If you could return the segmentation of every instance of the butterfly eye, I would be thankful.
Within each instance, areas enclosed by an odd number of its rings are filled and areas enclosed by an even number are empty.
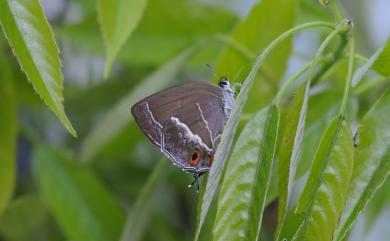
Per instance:
[[[190,164],[191,166],[195,166],[199,163],[200,157],[200,151],[198,150],[194,150],[193,154],[192,155],[190,160]]]
[[[210,167],[211,167],[211,166],[213,162],[213,156],[209,154],[207,160],[207,166]]]

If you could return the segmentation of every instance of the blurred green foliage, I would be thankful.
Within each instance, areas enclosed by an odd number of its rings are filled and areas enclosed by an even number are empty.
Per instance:
[[[14,241],[37,240],[192,240],[274,240],[351,240],[359,233],[361,240],[385,240],[389,233],[379,228],[389,218],[390,208],[389,174],[390,170],[390,57],[390,40],[374,48],[362,26],[362,19],[353,19],[355,26],[342,18],[357,15],[349,2],[297,0],[230,1],[237,7],[231,9],[225,1],[155,0],[118,0],[113,2],[102,0],[64,0],[58,1],[0,0],[0,21],[2,32],[0,36],[0,240]],[[231,81],[251,83],[239,95],[217,161],[222,170],[212,169],[210,177],[203,175],[200,195],[186,187],[192,177],[175,168],[144,136],[135,124],[130,113],[131,106],[143,97],[176,84],[191,81],[218,81],[204,64],[214,65],[218,76],[226,75]],[[362,230],[352,229],[355,222],[364,226]],[[249,11],[239,11],[244,4]],[[294,26],[297,31],[287,34]]]

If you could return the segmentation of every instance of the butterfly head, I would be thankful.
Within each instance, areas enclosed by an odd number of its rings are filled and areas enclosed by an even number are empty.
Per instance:
[[[218,86],[224,89],[231,89],[231,86],[229,81],[226,76],[222,76],[224,77],[221,77],[220,82],[219,80]]]

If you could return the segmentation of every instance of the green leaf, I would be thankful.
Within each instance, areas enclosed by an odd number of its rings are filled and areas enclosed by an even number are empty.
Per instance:
[[[174,81],[177,74],[182,68],[183,66],[197,50],[199,46],[197,45],[183,52],[161,67],[151,74],[137,86],[133,89],[125,96],[110,110],[107,113],[92,129],[83,142],[81,152],[81,161],[91,161],[99,151],[133,120],[130,111],[131,106],[141,99],[158,91],[165,88]]]
[[[287,212],[293,182],[295,178],[296,166],[300,151],[305,125],[308,98],[309,94],[310,81],[306,81],[306,84],[304,84],[300,87],[295,95],[293,102],[289,108],[289,111],[287,117],[285,131],[281,144],[279,158],[279,166],[278,170],[279,178],[279,197],[278,220],[278,228],[276,234],[276,240],[280,240],[280,233],[283,228]]]
[[[385,213],[387,208],[390,203],[390,178],[387,178],[383,185],[378,189],[372,199],[371,199],[369,204],[365,212],[365,222],[366,230],[369,230],[373,228],[380,216],[384,214]]]
[[[352,134],[346,121],[339,116],[336,116],[329,125],[321,141],[319,146],[305,186],[298,201],[296,212],[304,215],[305,219],[296,236],[298,240],[317,240],[315,241],[327,240],[331,241],[341,215],[348,192],[349,185],[353,167],[353,148],[354,146]]]
[[[0,219],[0,232],[2,236],[6,238],[6,240],[20,241],[31,240],[42,240],[42,236],[43,228],[48,220],[49,213],[42,201],[35,196],[29,195],[17,199],[11,203],[4,213],[4,214]]]
[[[362,80],[364,76],[373,65],[384,49],[384,47],[381,47],[369,58],[367,62],[356,70],[353,76],[352,83],[352,87],[354,87]]]
[[[107,56],[105,71],[105,77],[107,78],[111,70],[111,67],[114,60],[119,51],[129,36],[137,26],[142,16],[148,0],[119,0],[115,1],[105,0],[97,0],[97,8],[99,17],[99,21],[106,48]]]
[[[4,33],[21,67],[37,93],[55,114],[69,132],[76,138],[76,133],[66,115],[64,111],[62,91],[63,87],[62,83],[63,77],[61,70],[61,63],[58,55],[59,51],[54,38],[53,33],[46,19],[41,6],[38,0],[0,0],[0,22]]]
[[[10,67],[8,64],[6,59],[0,56],[0,134],[0,194],[0,217],[6,207],[13,193],[15,183],[16,161],[16,148],[17,126],[16,100],[10,72]]]
[[[262,216],[266,201],[267,194],[270,182],[271,172],[276,146],[276,140],[278,129],[279,118],[277,108],[273,105],[258,112],[247,124],[239,137],[227,166],[218,201],[218,208],[213,229],[214,240],[240,240],[244,238],[247,240],[259,240],[260,231]]]
[[[388,114],[390,111],[390,89],[387,89],[385,93],[364,117],[358,130],[358,136],[359,142],[355,152],[355,158],[351,183],[349,190],[348,199],[342,214],[338,228],[335,234],[335,240],[340,241],[344,239],[352,224],[356,219],[358,215],[365,207],[370,200],[377,189],[381,186],[388,176],[390,171],[390,120]]]
[[[150,176],[147,181],[142,188],[140,193],[135,203],[133,208],[129,212],[128,217],[121,236],[120,241],[134,241],[141,240],[142,235],[146,229],[147,225],[152,209],[157,203],[162,191],[161,189],[163,185],[164,181],[168,175],[169,172],[170,162],[164,158],[158,161],[157,165]]]
[[[390,40],[388,40],[385,45],[384,48],[379,56],[376,60],[372,68],[379,73],[387,77],[390,77]]]
[[[63,151],[55,150],[49,147],[39,146],[35,152],[33,157],[35,178],[41,193],[42,197],[49,208],[68,239],[77,240],[100,240],[105,241],[118,240],[125,217],[124,213],[111,195],[95,176],[88,168],[79,166],[74,164],[72,156]]]

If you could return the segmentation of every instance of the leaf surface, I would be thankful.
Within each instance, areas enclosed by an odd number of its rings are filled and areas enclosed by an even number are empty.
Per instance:
[[[300,151],[305,125],[308,102],[310,82],[306,80],[306,84],[304,84],[299,88],[289,109],[286,122],[285,133],[283,134],[283,138],[280,149],[278,170],[279,182],[278,181],[279,189],[278,226],[276,240],[280,240],[280,233],[283,228],[287,212],[293,182],[295,178],[296,166]]]
[[[379,56],[377,58],[372,68],[383,75],[387,77],[390,77],[390,40],[388,40],[385,45]]]
[[[170,166],[170,162],[164,158],[158,161],[157,166],[154,168],[152,173],[142,188],[140,193],[133,207],[129,212],[126,223],[122,232],[121,236],[120,241],[136,241],[141,239],[142,235],[147,228],[148,221],[153,207],[161,194],[162,194],[162,190],[160,190],[163,185],[165,179],[168,175]]]
[[[278,127],[278,112],[275,106],[271,106],[265,108],[257,113],[247,124],[239,137],[227,166],[218,201],[218,208],[213,229],[214,240],[258,240],[260,231],[262,216],[270,183],[271,171],[275,152]]]
[[[375,52],[368,60],[367,62],[356,70],[353,76],[352,83],[352,87],[354,87],[362,80],[364,76],[368,71],[375,63],[378,58],[381,54],[384,49],[384,47],[382,47],[375,51]]]
[[[123,211],[113,197],[96,177],[90,169],[76,165],[72,157],[69,153],[42,146],[39,146],[35,152],[33,157],[34,165],[34,175],[43,199],[51,211],[63,231],[68,238],[72,240],[96,240],[109,241],[118,240],[124,222],[125,216]]]
[[[25,195],[11,202],[0,219],[0,230],[1,236],[7,240],[19,241],[32,240],[42,240],[42,233],[46,231],[45,228],[49,228],[47,224],[49,217],[49,213],[43,202],[39,198],[35,196],[29,195]],[[50,233],[45,235],[50,236]],[[48,236],[48,240],[50,239]]]
[[[42,8],[38,0],[0,0],[0,22],[4,33],[23,71],[34,88],[35,91],[43,100],[55,114],[70,134],[76,137],[76,133],[64,111],[62,90],[63,88],[63,76],[61,70],[61,63],[58,55],[59,51],[54,38],[51,28],[46,19]]]
[[[217,34],[229,33],[237,18],[229,12],[207,5],[192,1],[174,0],[149,0],[143,16],[137,27],[125,43],[119,52],[117,58],[122,63],[132,65],[150,65],[157,66],[169,61],[176,55],[193,45],[201,39]],[[64,38],[77,48],[81,48],[91,53],[100,55],[104,53],[104,44],[96,20],[96,16],[93,14],[87,16],[84,20],[79,23],[62,26],[56,29],[59,36]],[[197,63],[203,66],[211,60],[208,54],[204,59]],[[211,44],[206,50],[216,46]]]
[[[148,1],[146,0],[118,0],[114,1],[106,0],[97,0],[97,8],[99,17],[99,21],[106,48],[107,55],[105,71],[105,77],[108,77],[113,61],[121,48],[138,24],[142,16]]]
[[[379,100],[364,117],[358,130],[358,138],[359,142],[355,152],[355,157],[351,184],[349,187],[348,199],[342,214],[338,228],[335,234],[335,240],[340,241],[344,239],[352,224],[356,219],[359,213],[363,210],[374,194],[377,189],[381,186],[388,176],[390,171],[390,119],[387,117],[390,112],[390,89],[387,89],[383,96]]]
[[[0,217],[8,203],[13,193],[15,184],[16,166],[16,141],[18,129],[16,107],[16,98],[10,72],[10,67],[8,64],[6,59],[0,56],[0,137],[0,209]]]
[[[296,212],[304,215],[305,219],[297,235],[295,240],[331,241],[341,215],[348,192],[349,185],[353,167],[353,138],[349,126],[346,121],[336,116],[329,125],[321,141],[319,146],[305,186],[298,201]]]

